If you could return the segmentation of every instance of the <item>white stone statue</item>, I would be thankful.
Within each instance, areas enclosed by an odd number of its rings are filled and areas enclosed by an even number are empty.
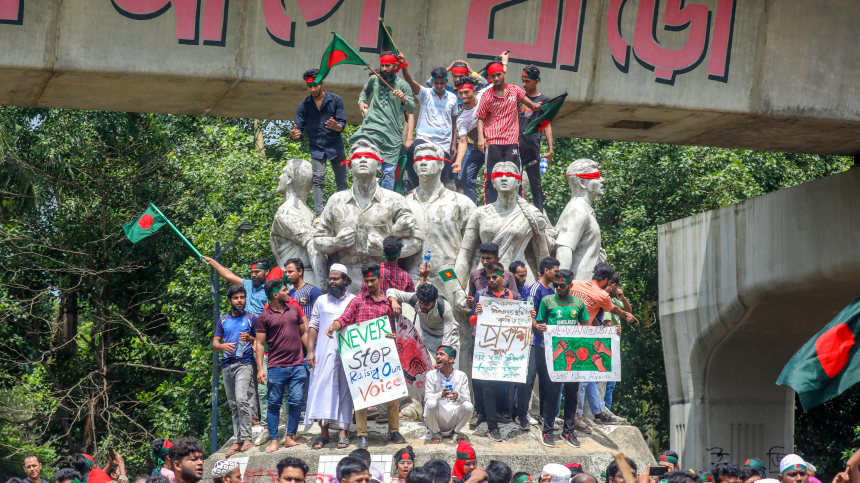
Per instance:
[[[601,247],[601,235],[592,204],[597,197],[604,194],[603,186],[604,180],[600,175],[598,163],[589,159],[579,159],[572,162],[566,170],[566,175],[571,191],[571,199],[565,208],[556,225],[558,232],[556,240],[556,257],[560,262],[560,267],[571,270],[577,280],[590,280],[597,262],[607,259]]]
[[[283,194],[285,199],[276,212],[270,234],[271,249],[277,260],[277,265],[283,269],[285,261],[291,258],[300,258],[304,265],[304,280],[320,288],[328,285],[322,282],[316,274],[328,274],[325,257],[318,253],[313,243],[314,229],[311,225],[315,214],[304,204],[312,187],[312,164],[304,159],[292,159],[285,165],[279,178],[278,193]]]
[[[477,207],[467,196],[446,188],[440,179],[440,174],[445,166],[444,153],[441,147],[431,143],[426,143],[416,148],[414,167],[420,181],[418,187],[406,197],[407,204],[415,217],[417,226],[423,234],[423,246],[420,251],[406,260],[406,266],[417,285],[419,278],[418,270],[423,261],[423,255],[427,250],[431,250],[430,273],[428,279],[454,306],[470,313],[470,307],[465,306],[465,294],[457,281],[443,282],[438,272],[447,269],[454,269],[461,244],[468,220]],[[465,271],[456,273],[458,278],[468,280],[469,272],[467,266]]]
[[[383,252],[382,243],[384,238],[391,235],[401,236],[404,244],[400,257],[406,257],[419,252],[422,246],[421,232],[416,226],[415,219],[403,196],[378,186],[376,176],[382,165],[380,150],[367,140],[358,140],[350,150],[350,167],[354,180],[351,189],[335,193],[327,202],[314,235],[314,246],[321,253],[327,255],[332,263],[337,262],[345,265],[352,280],[362,280],[360,265],[372,261],[379,263]],[[352,283],[350,291],[358,293],[361,283]]]
[[[533,283],[537,267],[533,265],[549,254],[549,247],[552,241],[548,233],[549,220],[531,204],[520,197],[518,193],[521,182],[519,168],[512,162],[501,162],[494,167],[491,180],[498,193],[498,199],[493,203],[479,207],[471,216],[468,222],[456,263],[456,273],[468,273],[476,249],[481,243],[492,242],[499,246],[501,262],[506,268],[511,262],[518,260],[526,263],[528,274],[526,283]],[[468,276],[463,282],[468,283]]]

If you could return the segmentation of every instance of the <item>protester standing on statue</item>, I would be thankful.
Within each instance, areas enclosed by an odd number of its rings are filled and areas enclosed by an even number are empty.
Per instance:
[[[482,397],[475,397],[476,409],[480,421],[482,415],[488,425],[488,437],[494,441],[502,441],[501,435],[499,431],[499,422],[503,420],[499,410],[499,401],[503,402],[501,406],[507,408],[507,399],[504,389],[504,383],[496,381],[473,379],[473,386],[476,393],[482,392]],[[477,315],[482,312],[481,298],[494,298],[514,300],[519,300],[519,294],[515,291],[510,290],[504,285],[505,269],[499,262],[494,262],[487,265],[486,272],[488,279],[488,286],[477,291],[474,298],[473,314],[470,318],[470,322],[473,326],[473,335],[477,321]]]
[[[434,285],[426,282],[430,272],[428,267],[422,267],[420,271],[421,275],[420,283],[414,293],[391,288],[385,291],[391,305],[393,314],[399,316],[402,312],[402,304],[409,304],[415,311],[414,327],[419,334],[429,353],[433,347],[439,347],[443,345],[453,348],[455,353],[459,351],[460,343],[459,324],[455,318],[453,308],[450,301],[439,295],[439,291]]]
[[[257,316],[245,311],[246,290],[238,285],[233,285],[228,289],[227,298],[231,307],[231,312],[220,317],[216,323],[212,346],[215,351],[223,353],[222,362],[222,375],[230,409],[233,426],[233,446],[226,452],[228,457],[235,453],[247,451],[254,446],[251,440],[252,419],[255,415],[256,409],[253,401],[257,397],[254,376],[254,343],[256,339],[256,324]]]
[[[544,324],[541,332],[545,331],[547,325],[588,325],[589,319],[587,309],[583,300],[571,293],[571,285],[573,281],[573,273],[568,270],[562,269],[557,271],[553,285],[555,289],[555,293],[543,297],[537,312],[536,323]],[[564,390],[564,417],[565,421],[562,435],[565,442],[574,447],[581,446],[574,433],[575,427],[577,402],[579,398],[579,382],[549,382],[545,397],[542,398],[542,410],[543,426],[542,443],[547,446],[554,446],[553,427],[557,411],[556,407],[560,392]],[[563,340],[553,354],[553,360],[562,357],[566,346],[562,348]],[[547,371],[546,378],[550,379]]]
[[[467,61],[455,60],[445,70],[451,73],[451,80],[446,86],[446,90],[456,95],[459,93],[455,85],[461,80],[471,82],[477,91],[483,90],[491,84],[486,79],[478,73],[473,71]],[[426,80],[425,84],[428,88],[433,87],[432,76]],[[464,106],[464,102],[458,98],[458,112],[463,110]]]
[[[627,312],[632,313],[632,307],[626,298],[620,286],[620,278],[616,273],[612,278],[605,291],[610,295],[612,303],[617,307]],[[614,414],[611,410],[614,390],[616,386],[616,381],[606,381],[598,384],[605,387],[599,388],[602,395],[603,405],[603,411],[607,413],[610,417],[624,421],[626,420]],[[616,327],[620,335],[620,317],[612,313],[605,313],[602,308],[597,317],[598,321],[602,318],[602,325]]]
[[[415,112],[415,102],[409,85],[395,73],[401,68],[393,51],[384,51],[380,58],[379,74],[389,86],[387,86],[375,75],[370,77],[360,93],[358,102],[360,111],[364,119],[359,129],[349,140],[350,144],[354,144],[361,139],[367,140],[378,148],[384,161],[382,165],[382,189],[394,190],[395,173],[403,142],[404,114]]]
[[[478,135],[476,111],[480,96],[477,92],[478,87],[470,78],[461,78],[454,83],[456,87],[461,106],[457,121],[457,129],[458,143],[456,157],[451,169],[453,173],[462,173],[461,180],[461,185],[463,192],[473,203],[477,203],[477,196],[475,186],[478,174],[485,161],[485,154],[477,146]]]
[[[266,451],[268,453],[278,450],[279,445],[277,438],[280,411],[286,391],[289,408],[287,429],[284,438],[284,447],[291,447],[300,444],[293,439],[298,429],[304,390],[307,380],[307,371],[304,365],[303,348],[306,343],[306,328],[309,321],[298,304],[293,304],[283,280],[274,279],[266,282],[265,287],[270,304],[257,319],[256,335],[258,347],[268,344],[268,364],[264,369],[262,354],[258,352],[256,358],[259,384],[267,384],[267,415],[268,433],[271,440]]]
[[[297,258],[293,258],[286,261],[284,267],[284,272],[285,280],[293,286],[289,292],[290,297],[300,305],[305,315],[310,314],[315,303],[318,298],[323,295],[322,291],[317,287],[304,281],[304,265],[301,259]]]
[[[519,138],[518,109],[521,102],[532,111],[541,110],[541,102],[533,103],[522,88],[505,82],[507,54],[503,54],[500,62],[491,62],[487,67],[488,76],[493,85],[484,92],[478,105],[476,115],[478,119],[478,149],[486,153],[485,173],[492,173],[496,164],[502,162],[513,162],[519,170],[521,166],[518,142]],[[490,183],[485,183],[486,203],[492,203],[497,199],[496,188]]]
[[[470,395],[468,378],[465,373],[454,368],[454,363],[457,353],[456,349],[447,345],[441,345],[436,352],[436,368],[427,373],[425,379],[425,397],[424,420],[430,433],[430,443],[440,443],[442,437],[450,436],[454,439],[468,422],[471,416],[473,408]]]
[[[414,282],[409,274],[398,266],[397,261],[402,252],[403,246],[403,241],[401,237],[395,236],[389,236],[383,239],[383,260],[380,265],[380,289],[384,294],[389,289],[393,288],[399,290],[409,292],[415,292],[415,287]],[[367,289],[363,282],[360,291],[366,293]]]
[[[520,296],[520,300],[526,300],[528,297],[528,291],[530,287],[526,284],[526,280],[528,273],[525,263],[521,261],[517,260],[510,263],[507,270],[513,275],[517,286],[517,291]]]
[[[520,156],[522,162],[523,170],[527,173],[534,205],[542,213],[544,209],[543,201],[544,197],[541,184],[541,131],[527,136],[520,134],[519,138]],[[522,81],[526,96],[533,104],[538,103],[542,104],[550,100],[548,96],[541,94],[536,87],[540,81],[540,70],[535,65],[528,65],[522,71]],[[524,132],[537,114],[524,103],[520,103],[518,117],[520,133]],[[548,150],[545,156],[549,165],[553,155],[553,140],[551,124],[542,131],[546,135]]]
[[[302,79],[306,82],[310,95],[301,102],[297,109],[294,125],[290,133],[293,139],[299,139],[303,132],[307,132],[313,168],[313,195],[316,220],[320,218],[324,205],[323,187],[325,183],[326,163],[331,163],[338,192],[348,189],[347,168],[342,164],[346,157],[342,136],[342,132],[346,124],[344,105],[341,97],[323,89],[323,81],[318,84],[314,80],[319,72],[318,69],[310,69],[302,74]]]
[[[448,81],[447,72],[444,68],[440,67],[433,68],[431,72],[432,88],[422,86],[412,78],[404,55],[401,51],[398,55],[398,61],[403,67],[403,76],[420,105],[416,131],[416,139],[408,146],[407,155],[406,171],[409,183],[405,184],[405,191],[410,193],[418,184],[418,177],[413,165],[415,157],[415,149],[423,143],[432,143],[442,148],[446,159],[450,159],[456,138],[456,119],[458,111],[457,103],[458,99],[457,95],[447,90]],[[450,171],[450,165],[446,164],[441,176],[444,181]]]
[[[317,337],[320,332],[325,333],[334,320],[342,315],[347,306],[355,297],[347,289],[351,282],[348,276],[346,267],[338,263],[331,265],[328,280],[328,294],[319,297],[313,307],[309,322],[308,337],[308,365],[313,369],[310,382],[308,403],[304,423],[309,424],[316,422],[320,425],[321,435],[313,444],[312,449],[322,449],[331,439],[329,435],[329,429],[339,430],[337,449],[349,447],[348,433],[352,419],[353,405],[351,394],[336,340],[325,337]]]
[[[379,264],[372,262],[362,266],[361,271],[366,289],[349,302],[342,315],[336,318],[326,331],[326,335],[330,338],[334,338],[334,333],[344,327],[381,317],[389,317],[390,331],[387,337],[396,338],[394,325],[391,319],[392,312],[389,301],[381,289],[381,277]],[[406,442],[405,438],[399,433],[399,401],[395,399],[387,403],[388,423],[390,441],[398,445]],[[367,408],[355,411],[355,418],[358,429],[358,448],[368,448]]]

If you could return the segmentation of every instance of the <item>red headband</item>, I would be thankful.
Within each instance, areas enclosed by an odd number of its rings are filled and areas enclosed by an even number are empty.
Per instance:
[[[380,56],[380,63],[383,64],[398,64],[396,56],[388,54]]]
[[[446,162],[451,162],[451,160],[441,158],[432,156],[421,156],[423,157],[416,158],[415,157],[414,162],[416,162],[424,160],[430,160]]]
[[[576,176],[582,179],[598,179],[601,177],[601,173],[599,171],[595,171],[595,172],[583,174],[565,174],[565,177]]]
[[[490,177],[491,180],[501,177],[512,177],[521,181],[523,177],[517,174],[516,174],[504,172],[498,172],[496,173],[492,173]]]
[[[453,73],[451,74],[463,75],[468,74],[468,69],[464,67],[452,67],[451,72]]]
[[[475,88],[474,84],[470,83],[465,83],[458,86],[457,89],[470,89],[475,90]]]
[[[309,77],[305,79],[305,82],[308,84],[315,84],[315,78],[313,77]]]
[[[497,62],[493,62],[495,63],[492,63],[488,66],[487,71],[488,75],[492,75],[496,73],[503,72],[504,72],[504,66]]]
[[[384,162],[384,160],[379,157],[371,152],[355,152],[352,156],[341,163],[341,166],[346,165],[351,165],[351,160],[358,158],[370,158],[376,160],[380,162]]]

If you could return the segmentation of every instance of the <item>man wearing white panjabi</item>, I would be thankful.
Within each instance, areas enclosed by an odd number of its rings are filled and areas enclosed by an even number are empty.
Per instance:
[[[473,409],[469,387],[469,382],[465,373],[454,368],[453,364],[457,353],[455,349],[443,345],[438,348],[436,355],[437,369],[432,370],[427,373],[425,381],[425,399],[424,420],[430,432],[431,443],[441,443],[441,437],[450,435],[453,437],[462,430],[471,417]],[[450,390],[445,386],[450,384]]]
[[[351,282],[347,274],[346,266],[336,263],[331,266],[328,279],[328,294],[319,297],[314,305],[310,319],[307,343],[308,348],[307,363],[312,369],[304,424],[319,423],[322,435],[313,443],[312,449],[321,449],[330,441],[329,428],[339,430],[338,448],[343,449],[349,446],[348,432],[352,418],[353,404],[348,384],[343,367],[336,338],[318,337],[319,333],[324,333],[336,318],[342,315],[349,302],[355,297],[347,289]]]

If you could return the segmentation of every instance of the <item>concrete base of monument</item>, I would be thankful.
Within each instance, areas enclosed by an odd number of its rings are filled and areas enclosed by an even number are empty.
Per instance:
[[[484,466],[491,460],[500,460],[508,464],[514,472],[525,471],[537,476],[546,463],[580,463],[586,472],[599,477],[613,459],[614,454],[620,451],[634,460],[640,469],[656,462],[638,428],[627,425],[593,425],[591,434],[575,433],[582,445],[576,449],[562,440],[560,431],[555,432],[555,447],[546,447],[540,442],[540,429],[533,425],[529,431],[523,431],[515,424],[500,425],[503,442],[494,442],[486,436],[487,429],[486,422],[473,431],[466,427],[461,434],[476,450],[479,466]],[[310,468],[308,482],[330,483],[332,475],[320,474],[320,457],[334,455],[338,458],[356,449],[357,438],[354,424],[350,436],[350,447],[340,450],[336,449],[337,432],[331,431],[333,441],[320,450],[311,449],[312,444],[320,434],[319,427],[300,425],[299,430],[299,446],[280,449],[272,453],[266,453],[267,444],[230,456],[241,464],[246,483],[277,483],[276,465],[282,459],[291,455],[304,460]],[[416,464],[420,465],[432,459],[443,459],[453,466],[457,441],[444,437],[442,443],[431,444],[424,423],[401,420],[400,431],[407,440],[406,444],[393,444],[388,440],[387,424],[369,421],[369,450],[372,455],[391,455],[410,444],[416,455]],[[206,460],[204,467],[204,483],[211,482],[211,469],[216,461],[224,459],[232,440]],[[285,427],[281,425],[278,437],[282,437]]]

